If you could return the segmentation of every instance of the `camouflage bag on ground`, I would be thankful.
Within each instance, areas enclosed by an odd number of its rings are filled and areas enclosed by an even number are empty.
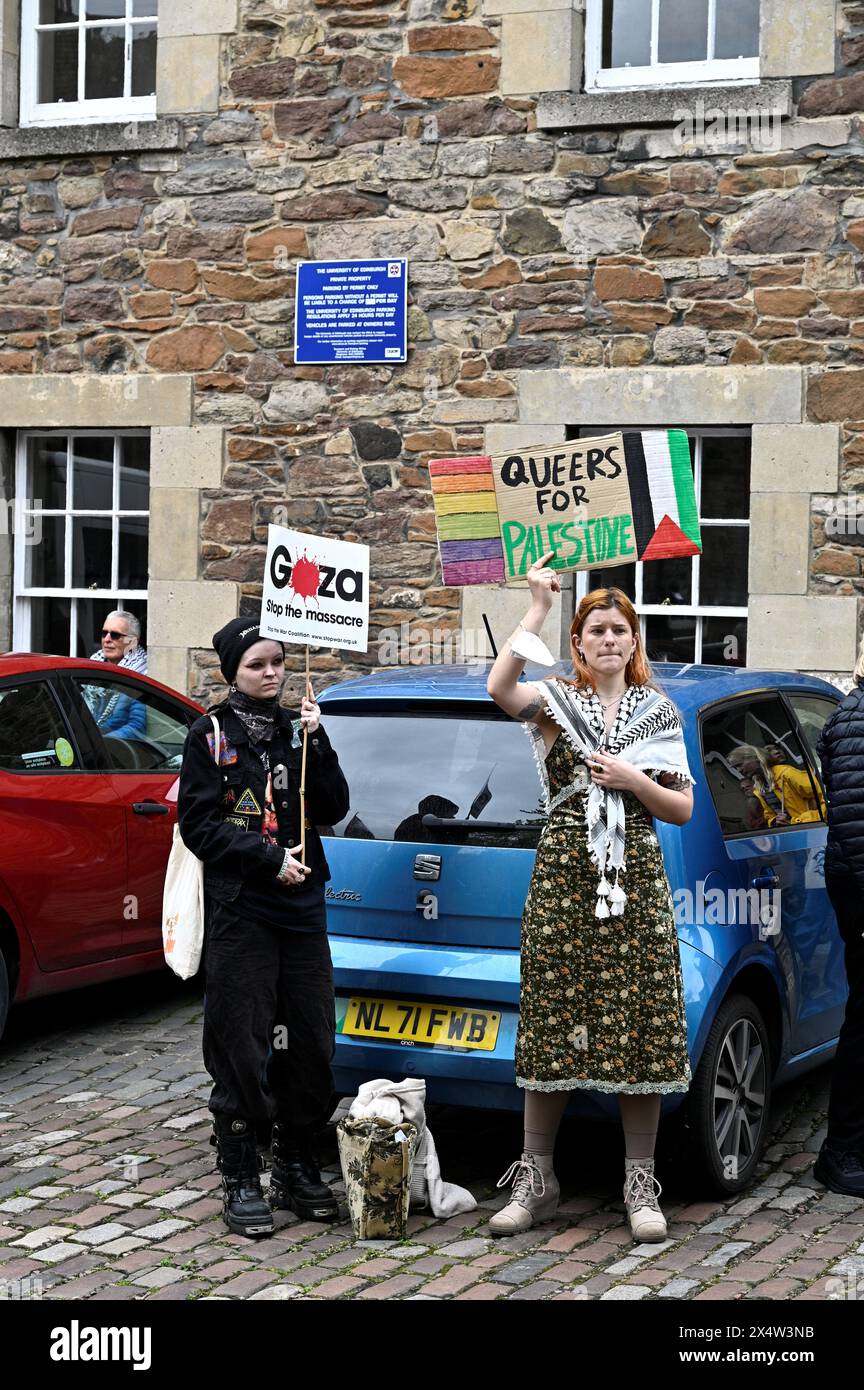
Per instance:
[[[409,1122],[393,1123],[372,1117],[355,1119],[347,1117],[337,1124],[337,1139],[348,1204],[356,1239],[400,1239],[404,1237],[408,1212],[412,1164],[417,1143],[417,1128]]]

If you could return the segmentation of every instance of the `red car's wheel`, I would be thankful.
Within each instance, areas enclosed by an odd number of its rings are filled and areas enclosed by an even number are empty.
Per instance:
[[[9,1005],[9,981],[7,967],[2,953],[0,953],[0,1039],[2,1037],[8,1015]]]

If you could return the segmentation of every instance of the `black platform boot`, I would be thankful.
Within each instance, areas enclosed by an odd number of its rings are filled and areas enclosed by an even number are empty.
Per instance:
[[[230,1231],[248,1237],[266,1236],[273,1233],[274,1227],[272,1212],[262,1192],[259,1174],[262,1168],[255,1141],[254,1127],[247,1121],[218,1114],[215,1118],[215,1139],[218,1155],[217,1162],[223,1178],[223,1218]]]
[[[302,1219],[325,1222],[338,1220],[338,1203],[329,1186],[323,1182],[312,1152],[311,1136],[298,1136],[290,1125],[278,1121],[273,1125],[271,1182],[269,1193],[270,1203],[274,1210],[285,1209],[293,1211]]]

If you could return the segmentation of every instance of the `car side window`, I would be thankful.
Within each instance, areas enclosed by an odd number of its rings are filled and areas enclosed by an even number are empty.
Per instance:
[[[800,694],[791,694],[788,698],[796,716],[801,734],[821,780],[822,776],[821,760],[817,750],[818,742],[824,727],[828,720],[837,709],[840,701],[818,696],[807,696]]]
[[[706,779],[724,836],[744,835],[777,830],[826,819],[824,796],[811,775],[804,749],[780,698],[765,696],[739,700],[703,717],[701,732]]]
[[[79,755],[71,740],[61,712],[47,685],[43,682],[25,682],[0,688],[0,769],[13,772],[82,771]]]
[[[160,773],[179,770],[187,731],[196,716],[149,689],[115,677],[73,677],[73,684],[80,693],[84,706],[83,717],[95,723],[98,733],[93,740],[97,747],[97,767],[103,771],[148,771]]]

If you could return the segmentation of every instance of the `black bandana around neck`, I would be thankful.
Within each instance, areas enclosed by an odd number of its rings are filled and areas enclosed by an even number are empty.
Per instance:
[[[278,696],[267,699],[256,699],[239,691],[232,691],[228,697],[227,703],[243,724],[253,745],[271,739],[274,731],[276,716],[279,705]]]

